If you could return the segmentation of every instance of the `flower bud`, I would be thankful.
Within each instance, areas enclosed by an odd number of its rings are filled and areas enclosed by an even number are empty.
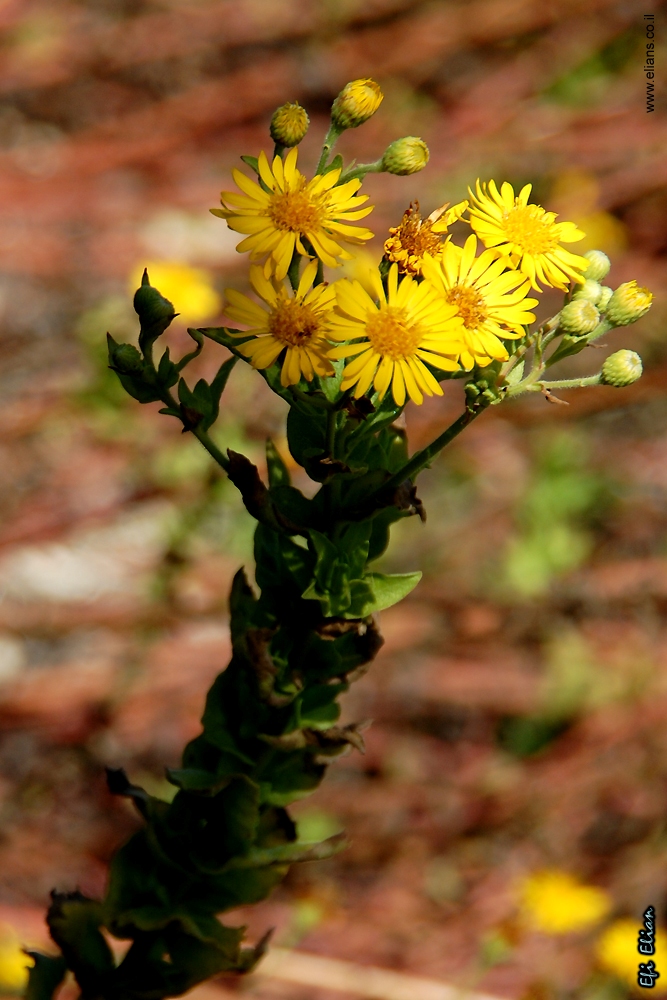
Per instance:
[[[334,100],[331,113],[332,123],[340,130],[358,127],[369,119],[378,109],[384,96],[379,85],[373,79],[360,79],[348,83]]]
[[[415,173],[421,170],[427,165],[430,155],[427,145],[421,138],[408,136],[396,140],[389,145],[383,154],[382,163],[382,170],[397,175],[407,175]]]
[[[615,326],[624,326],[635,322],[643,316],[650,308],[653,296],[649,290],[639,285],[633,280],[622,284],[613,292],[606,311],[607,319]]]
[[[114,369],[123,374],[135,374],[141,372],[144,365],[143,360],[139,352],[135,346],[128,344],[109,344],[109,359]]]
[[[598,281],[606,276],[609,272],[611,265],[609,258],[605,253],[599,250],[592,250],[585,253],[584,257],[589,261],[589,265],[585,272],[586,278],[591,280]]]
[[[309,127],[309,118],[304,108],[296,103],[286,103],[277,109],[273,114],[270,125],[270,135],[275,143],[284,147],[294,147],[302,141]]]
[[[600,296],[596,304],[599,311],[603,313],[606,309],[613,294],[613,290],[608,286],[601,286]]]
[[[603,364],[601,372],[601,380],[603,384],[611,385],[617,387],[626,387],[641,378],[643,368],[640,356],[634,351],[624,349],[616,352],[608,357]]]
[[[593,303],[587,299],[575,299],[565,305],[561,311],[559,323],[560,327],[568,333],[575,335],[584,335],[592,332],[598,324],[600,320],[599,312]]]
[[[578,288],[573,295],[573,300],[585,299],[591,302],[595,305],[598,303],[602,289],[602,287],[596,280],[592,280],[587,278]]]
[[[161,332],[168,326],[176,315],[175,309],[171,302],[161,295],[159,291],[150,285],[147,271],[145,269],[140,287],[135,293],[133,302],[134,308],[139,317],[142,329],[153,327],[161,327]]]

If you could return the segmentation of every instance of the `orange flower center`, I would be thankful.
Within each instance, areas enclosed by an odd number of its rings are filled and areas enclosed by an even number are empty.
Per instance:
[[[457,308],[466,328],[470,330],[476,330],[488,319],[488,310],[481,294],[474,287],[455,285],[447,291],[446,296],[448,302]]]
[[[366,330],[368,338],[374,350],[382,356],[386,356],[395,361],[400,360],[413,356],[423,338],[423,332],[420,325],[409,321],[405,309],[384,304],[379,310],[368,319]]]
[[[311,306],[299,302],[293,299],[281,301],[271,310],[268,322],[269,330],[273,337],[280,342],[292,347],[303,347],[316,337],[320,329],[321,321]]]
[[[503,215],[503,229],[508,242],[514,243],[522,253],[537,255],[550,252],[556,248],[559,242],[554,223],[547,220],[545,211],[538,205],[516,205]]]
[[[272,196],[268,212],[270,218],[277,229],[305,234],[316,230],[320,228],[326,213],[326,195],[320,195],[313,198],[305,186],[293,191],[277,192]]]

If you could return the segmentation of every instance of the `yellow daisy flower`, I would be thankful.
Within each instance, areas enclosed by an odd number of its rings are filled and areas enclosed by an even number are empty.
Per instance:
[[[327,357],[326,327],[335,302],[334,287],[323,283],[311,288],[317,269],[317,261],[312,261],[304,270],[296,292],[288,291],[283,283],[266,278],[260,266],[250,266],[250,281],[253,288],[266,305],[260,305],[245,295],[232,289],[226,289],[226,315],[236,322],[246,324],[251,328],[235,336],[253,336],[253,340],[239,345],[238,349],[256,370],[268,368],[285,351],[281,374],[281,385],[286,386],[297,384],[302,375],[310,382],[315,374],[322,376],[332,375],[335,371]]]
[[[366,393],[372,384],[382,400],[390,386],[395,401],[400,407],[406,400],[406,394],[417,404],[422,404],[424,395],[442,395],[441,387],[424,362],[444,371],[455,371],[459,367],[455,359],[460,352],[460,338],[462,323],[455,307],[443,304],[442,298],[428,282],[419,283],[408,275],[398,284],[398,265],[393,264],[388,275],[388,295],[384,290],[377,271],[372,278],[375,300],[364,290],[359,282],[343,279],[335,283],[337,305],[329,326],[329,339],[340,341],[360,341],[332,348],[329,352],[331,358],[353,358],[344,369],[342,390],[354,387],[354,395],[358,397]]]
[[[238,252],[250,251],[250,260],[255,261],[270,255],[265,272],[267,278],[270,272],[270,261],[274,262],[276,279],[281,280],[287,273],[294,251],[306,256],[310,253],[302,241],[308,239],[318,259],[332,268],[352,255],[341,246],[341,242],[360,244],[374,236],[368,229],[349,225],[372,212],[372,207],[360,208],[369,196],[355,196],[362,180],[356,178],[336,187],[342,170],[336,169],[309,180],[296,169],[298,151],[295,146],[287,155],[284,161],[277,155],[270,166],[264,151],[260,153],[258,160],[259,175],[267,190],[235,168],[232,175],[242,194],[222,191],[221,197],[222,209],[211,209],[213,214],[226,219],[229,228],[240,233],[250,234],[236,247]]]
[[[503,183],[499,192],[494,181],[481,185],[478,179],[475,195],[471,190],[470,225],[486,246],[494,248],[497,253],[507,258],[512,267],[520,269],[530,280],[532,287],[538,290],[537,280],[549,286],[567,290],[569,283],[583,281],[582,274],[588,266],[588,261],[564,248],[560,243],[571,243],[583,239],[585,235],[573,222],[556,223],[556,213],[544,211],[541,206],[527,203],[533,185],[525,185],[517,197],[508,181]]]
[[[535,298],[526,298],[530,285],[529,281],[521,272],[507,269],[507,258],[498,258],[493,249],[487,249],[477,258],[477,237],[472,235],[467,239],[463,249],[450,242],[446,243],[438,260],[426,257],[423,266],[424,276],[443,294],[446,301],[457,308],[463,322],[463,331],[460,361],[464,368],[469,369],[475,364],[485,367],[493,360],[506,360],[509,355],[501,338],[515,339],[526,335],[522,325],[534,322],[536,316],[528,310],[538,304]]]
[[[390,228],[389,237],[384,244],[384,256],[390,262],[397,263],[401,273],[420,275],[425,253],[436,257],[442,250],[442,236],[447,233],[449,225],[461,218],[468,205],[466,200],[450,208],[446,204],[429,215],[427,219],[421,219],[419,201],[414,201],[406,211],[399,226]]]
[[[567,872],[555,868],[534,873],[522,879],[517,887],[522,914],[533,928],[547,934],[556,935],[582,931],[600,922],[610,910],[612,902],[607,892],[596,886],[583,884]]]
[[[655,994],[667,992],[667,977],[664,972],[667,967],[667,948],[664,943],[664,933],[657,932],[655,942],[655,954],[651,956],[639,954],[637,948],[640,920],[624,917],[614,921],[605,929],[596,943],[595,951],[598,962],[601,967],[623,981],[638,993],[645,995],[645,990],[639,987],[637,980],[639,962],[648,962],[651,958],[661,975],[655,982],[652,992]]]

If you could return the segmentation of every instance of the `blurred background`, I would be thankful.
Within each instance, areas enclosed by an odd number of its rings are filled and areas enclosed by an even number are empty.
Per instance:
[[[155,794],[172,793],[162,774],[197,730],[205,691],[228,658],[227,595],[232,574],[251,558],[251,518],[195,440],[179,434],[177,423],[127,398],[106,366],[104,334],[130,340],[137,333],[130,297],[143,267],[182,314],[166,339],[177,349],[186,347],[185,325],[219,321],[224,286],[246,289],[247,263],[223,222],[208,215],[239,156],[271,149],[266,128],[276,104],[299,99],[312,117],[299,164],[312,171],[334,96],[349,79],[372,75],[386,96],[376,118],[339,141],[344,156],[372,160],[399,134],[421,135],[432,149],[428,169],[412,178],[369,176],[375,262],[388,229],[416,197],[425,212],[463,198],[476,177],[534,184],[534,199],[580,225],[589,235],[575,250],[602,249],[612,258],[611,286],[635,278],[656,294],[649,316],[606,337],[607,352],[586,350],[561,368],[563,376],[596,372],[605,354],[624,346],[642,354],[646,375],[629,389],[597,388],[561,394],[570,406],[549,406],[542,397],[491,409],[423,477],[420,491],[429,519],[401,522],[385,567],[426,572],[416,594],[381,616],[386,645],[368,675],[346,696],[345,719],[373,718],[366,749],[333,766],[321,791],[295,809],[306,840],[348,829],[353,845],[336,859],[297,867],[268,902],[230,919],[249,923],[251,938],[273,925],[282,946],[409,973],[520,1000],[624,997],[636,976],[636,935],[647,904],[665,916],[667,880],[667,304],[667,124],[664,113],[667,24],[659,6],[624,0],[60,0],[1,0],[0,66],[0,992],[20,991],[24,976],[18,942],[44,944],[43,914],[50,888],[102,894],[109,855],[138,824],[129,807],[106,794],[103,765],[120,766]],[[284,408],[251,370],[237,366],[226,394],[218,439],[261,462],[266,435],[283,445]],[[461,412],[460,385],[407,413],[411,446],[417,448]],[[337,1000],[342,993],[265,978],[219,987],[261,998]],[[655,13],[658,72],[655,113],[645,113],[645,13]],[[201,374],[215,370],[225,352],[211,343],[201,359]],[[559,307],[560,295],[543,295],[541,316]]]

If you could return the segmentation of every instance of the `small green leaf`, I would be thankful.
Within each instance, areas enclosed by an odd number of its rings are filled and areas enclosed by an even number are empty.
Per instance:
[[[60,956],[54,957],[33,951],[28,951],[27,954],[33,959],[35,964],[29,971],[29,978],[23,1000],[52,1000],[55,992],[62,982],[67,971],[67,965],[64,958]]]
[[[371,605],[364,608],[356,617],[364,617],[389,608],[403,599],[415,588],[421,579],[423,573],[419,571],[414,573],[388,575],[375,573],[369,574],[367,578],[375,594],[375,599]]]

